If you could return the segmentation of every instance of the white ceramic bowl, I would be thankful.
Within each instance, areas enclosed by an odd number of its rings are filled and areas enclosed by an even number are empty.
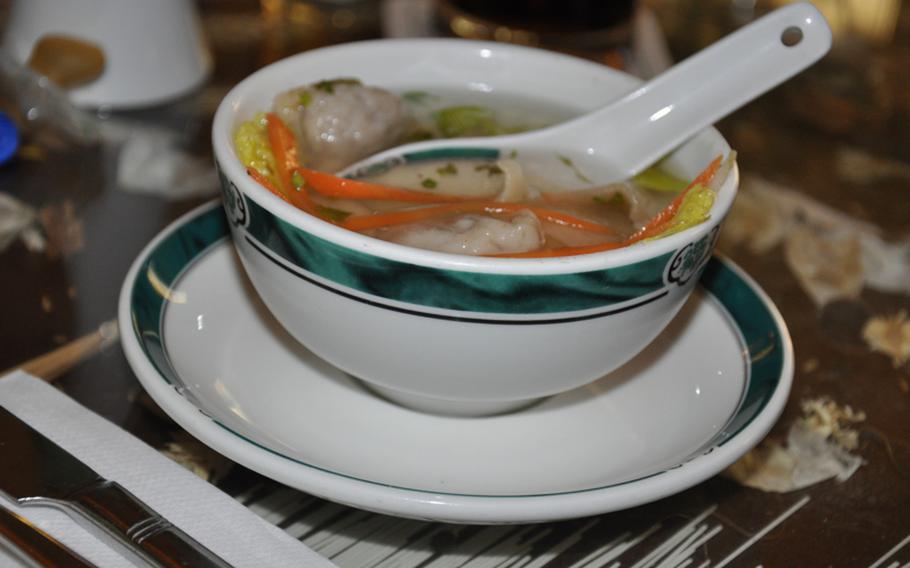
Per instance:
[[[505,44],[442,39],[418,39],[352,43],[303,53],[268,66],[239,83],[220,104],[213,126],[213,143],[234,243],[254,287],[276,318],[311,351],[394,401],[426,411],[474,415],[503,412],[595,380],[631,359],[658,335],[686,301],[712,251],[720,225],[733,201],[739,180],[735,169],[720,189],[709,221],[673,236],[609,252],[554,259],[509,259],[468,257],[415,249],[363,236],[322,221],[286,204],[247,176],[232,147],[232,134],[240,122],[270,107],[274,95],[288,88],[327,78],[352,77],[396,91],[419,90],[445,92],[461,90],[534,99],[581,113],[594,109],[632,90],[638,82],[632,77],[597,64],[554,53]],[[730,150],[716,129],[706,129],[674,153],[668,163],[680,175],[692,178],[714,157]]]

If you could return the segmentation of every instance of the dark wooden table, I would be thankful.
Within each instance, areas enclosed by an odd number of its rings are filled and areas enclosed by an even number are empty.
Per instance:
[[[400,523],[407,537],[387,544],[423,551],[401,564],[435,561],[454,566],[451,554],[463,553],[472,558],[465,565],[553,566],[635,564],[687,523],[697,520],[716,535],[691,553],[692,565],[779,566],[901,566],[910,561],[910,366],[871,349],[861,334],[869,318],[910,309],[910,295],[871,286],[821,305],[811,300],[788,261],[786,238],[759,251],[742,242],[725,241],[722,250],[750,273],[775,301],[792,333],[796,356],[796,376],[788,406],[771,436],[780,440],[802,413],[802,401],[823,397],[865,413],[865,420],[852,425],[858,436],[854,453],[866,463],[845,482],[829,480],[798,491],[777,494],[746,487],[722,475],[678,495],[631,510],[548,525],[489,528],[461,527],[387,519],[383,523]],[[910,4],[881,0],[853,8],[883,15],[879,27],[863,24],[855,16],[839,23],[834,50],[816,67],[726,119],[718,126],[737,150],[747,187],[764,184],[822,205],[875,229],[881,242],[895,244],[910,233]],[[0,288],[2,295],[0,369],[6,369],[92,331],[115,315],[119,289],[128,267],[144,245],[170,221],[208,198],[173,200],[123,191],[116,182],[115,146],[47,147],[26,138],[26,152],[0,169],[0,190],[40,210],[51,246],[43,252],[31,252],[18,240],[0,253]],[[375,16],[346,33],[330,28],[283,29],[251,2],[202,2],[200,8],[217,63],[211,81],[196,93],[172,104],[133,113],[118,113],[114,118],[156,125],[174,131],[190,156],[209,160],[208,131],[214,106],[228,88],[252,70],[284,54],[324,43],[378,35]],[[59,387],[83,404],[158,447],[180,430],[149,404],[117,345],[82,362],[58,379]],[[284,488],[237,465],[219,484],[309,544],[326,535],[350,536],[377,519]],[[755,16],[741,2],[650,1],[666,33],[675,58],[681,58]],[[640,536],[658,523],[662,528],[614,559],[605,546],[626,534]],[[306,515],[335,510],[336,524],[310,526]],[[490,548],[473,550],[478,534],[498,530]],[[848,11],[847,3],[829,2],[832,8]],[[350,562],[351,555],[335,557],[339,563]]]

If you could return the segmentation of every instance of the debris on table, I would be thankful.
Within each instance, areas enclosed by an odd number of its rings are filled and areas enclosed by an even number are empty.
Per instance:
[[[846,181],[857,184],[867,184],[889,179],[910,179],[910,164],[877,156],[854,147],[843,147],[838,150],[835,163],[837,172],[840,178]]]
[[[851,426],[865,420],[865,413],[855,411],[849,406],[840,406],[826,397],[802,401],[803,416],[790,427],[785,443],[769,438],[757,448],[753,449],[727,469],[726,474],[743,485],[768,492],[784,493],[799,490],[833,478],[842,482],[850,478],[864,462],[862,458],[850,452],[858,447],[858,433]]]
[[[910,294],[910,240],[890,243],[873,236],[861,235],[860,240],[866,285],[883,292]]]
[[[47,160],[47,150],[41,146],[34,144],[23,144],[19,149],[17,155],[20,159],[38,162],[43,162]]]
[[[233,465],[230,460],[206,446],[182,430],[173,432],[173,441],[166,443],[160,452],[199,477],[212,483],[216,483],[226,475]]]
[[[796,424],[802,424],[814,432],[832,439],[837,445],[846,450],[855,450],[858,446],[858,432],[850,426],[865,421],[866,417],[865,413],[861,411],[855,411],[848,405],[841,406],[825,396],[818,398],[805,400],[800,404],[804,415]]]
[[[743,244],[752,253],[758,255],[767,253],[782,243],[792,222],[791,215],[783,210],[779,211],[773,196],[761,190],[757,183],[766,183],[761,180],[757,182],[744,176],[741,183],[741,189],[729,214],[720,237],[722,246],[734,247]]]
[[[117,169],[117,184],[120,189],[132,193],[153,195],[170,200],[177,200],[212,196],[217,193],[219,186],[217,174],[210,159],[205,159],[189,154],[180,147],[178,133],[162,128],[154,128],[127,123],[117,124],[111,123],[105,124],[104,135],[107,142],[118,146]]]
[[[45,241],[40,229],[36,226],[37,214],[34,208],[5,193],[0,192],[0,252],[6,249],[17,239],[21,239],[27,248],[33,252],[44,250]]]
[[[75,205],[72,200],[67,199],[61,202],[52,203],[41,208],[38,213],[38,218],[43,229],[47,240],[46,254],[51,258],[55,258],[61,255],[65,257],[83,250],[85,246],[84,230],[83,221],[77,216]]]
[[[888,355],[891,359],[894,368],[898,368],[910,361],[910,322],[907,311],[901,310],[895,314],[876,316],[869,319],[863,328],[862,335],[871,350]]]
[[[815,357],[811,357],[803,362],[801,369],[804,374],[809,374],[814,372],[819,369],[820,363],[819,359]]]
[[[797,226],[789,232],[784,244],[784,257],[788,266],[804,291],[819,308],[834,300],[845,299],[853,299],[859,297],[863,289],[865,278],[861,256],[861,247],[857,234],[846,231],[834,232],[822,231],[810,226]]]
[[[781,244],[784,248],[785,259],[804,290],[819,307],[838,299],[850,299],[858,296],[864,286],[891,293],[910,293],[910,240],[890,242],[884,240],[876,226],[859,220],[807,197],[797,190],[776,184],[755,176],[745,175],[742,180],[741,188],[721,235],[721,247],[744,246],[754,254],[765,254]]]

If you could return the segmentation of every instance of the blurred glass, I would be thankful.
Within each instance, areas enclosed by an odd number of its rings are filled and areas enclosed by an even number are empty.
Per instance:
[[[600,61],[624,69],[627,54],[632,42],[633,19],[636,6],[636,0],[529,0],[522,2],[493,2],[481,0],[437,0],[440,32],[464,38],[500,41],[546,48]]]
[[[262,17],[265,28],[263,62],[268,63],[294,53],[322,46],[346,42],[376,38],[380,36],[380,2],[376,0],[260,0]]]

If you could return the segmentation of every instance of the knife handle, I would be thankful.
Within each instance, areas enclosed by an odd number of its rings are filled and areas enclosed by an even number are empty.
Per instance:
[[[77,511],[95,525],[106,536],[152,565],[170,568],[184,567],[203,568],[213,567],[231,568],[226,562],[154,511],[116,482],[105,480],[80,489],[69,496]]]
[[[17,514],[0,505],[0,535],[12,544],[14,548],[26,555],[29,559],[44,567],[65,568],[92,568],[91,564],[59,541]]]

